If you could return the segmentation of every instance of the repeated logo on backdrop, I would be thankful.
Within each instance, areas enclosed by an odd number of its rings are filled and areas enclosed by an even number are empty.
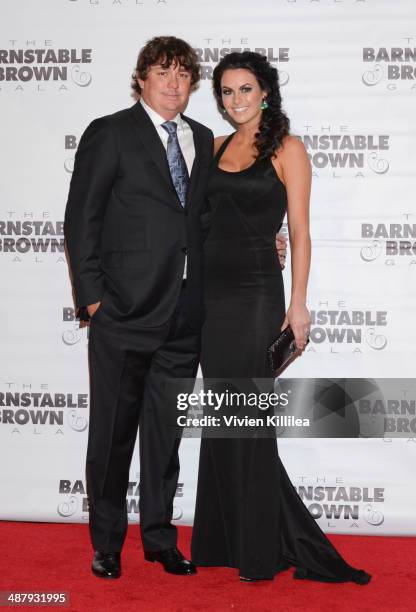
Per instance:
[[[385,175],[389,170],[388,152],[390,148],[390,135],[386,134],[353,133],[348,125],[332,125],[324,122],[320,125],[315,125],[311,123],[305,123],[303,135],[299,136],[304,144],[311,162],[314,177],[343,178],[363,178],[376,175]]]
[[[400,385],[398,379],[394,379],[394,384],[386,385],[382,397],[370,393],[366,398],[361,398],[356,401],[356,408],[360,416],[360,422],[361,426],[360,433],[362,437],[370,437],[375,430],[382,424],[385,436],[399,437],[403,438],[405,433],[412,437],[416,432],[416,395],[413,381],[405,382]],[[366,418],[361,418],[365,415]]]
[[[3,434],[7,431],[8,435],[40,436],[38,435],[64,436],[72,432],[80,433],[86,431],[88,426],[88,393],[71,392],[51,390],[48,384],[35,385],[30,383],[0,382],[0,424]]]
[[[416,42],[416,36],[404,36],[398,42],[398,46],[390,46],[376,47],[370,46],[362,48],[362,61],[365,69],[362,74],[362,83],[369,88],[382,89],[389,91],[409,91],[416,92],[416,47],[414,46]]]
[[[72,306],[64,306],[62,309],[62,316],[63,328],[61,331],[61,339],[63,344],[68,347],[72,347],[76,345],[82,344],[86,345],[89,333],[89,326],[87,325],[80,327],[80,322],[75,316],[75,308]]]
[[[388,343],[388,339],[386,334],[388,323],[388,311],[372,309],[369,305],[363,308],[352,307],[344,300],[331,301],[322,299],[316,304],[309,304],[311,320],[310,343],[305,351],[320,352],[327,352],[335,354],[345,352],[360,354],[371,351],[380,351],[385,349]]]
[[[381,526],[384,522],[383,504],[385,503],[385,487],[362,486],[362,483],[355,485],[350,483],[346,483],[343,477],[328,478],[324,476],[315,478],[308,476],[299,476],[292,480],[294,485],[313,518],[318,519],[325,528],[341,527],[344,529],[359,530],[366,527],[368,532],[368,526],[376,528]]]
[[[74,88],[84,88],[90,85],[92,80],[91,67],[93,50],[89,48],[60,48],[54,40],[29,40],[9,39],[0,51],[0,91],[27,92],[68,91]]]
[[[80,479],[76,480],[61,479],[58,484],[58,493],[62,497],[57,506],[56,510],[58,515],[64,518],[75,517],[79,519],[87,521],[89,508],[88,500],[85,481]],[[129,481],[126,500],[128,517],[129,522],[139,522],[139,474],[137,474],[137,481]],[[177,502],[184,496],[184,483],[179,482],[176,489],[172,520],[177,521],[181,519],[183,515],[183,507]]]
[[[89,6],[95,8],[105,7],[106,8],[110,7],[115,8],[150,8],[156,6],[160,7],[168,4],[171,0],[63,0],[67,3],[71,3],[74,6]]]
[[[66,134],[64,137],[64,145],[66,154],[71,151],[73,152],[73,156],[66,156],[63,166],[65,171],[72,174],[74,167],[74,157],[78,144],[78,140],[76,135],[70,134]]]
[[[232,52],[254,51],[266,56],[269,62],[273,64],[279,71],[279,80],[280,86],[286,85],[289,80],[289,75],[286,70],[287,64],[290,60],[289,54],[291,50],[287,47],[281,47],[279,48],[267,46],[263,41],[253,40],[248,37],[239,37],[225,36],[219,39],[208,37],[202,39],[201,46],[195,48],[199,60],[201,65],[201,80],[211,80],[215,66],[224,56]]]
[[[0,212],[0,252],[9,262],[20,263],[29,258],[34,263],[43,263],[47,261],[54,261],[58,263],[65,263],[63,221],[54,219],[49,211],[29,211],[22,213],[11,210]]]
[[[83,6],[97,8],[132,8],[148,8],[172,5],[175,0],[64,0],[65,3],[75,6]],[[287,6],[300,7],[304,8],[309,6],[314,8],[321,6],[328,6],[328,5],[341,7],[347,4],[351,6],[359,6],[364,4],[369,0],[342,0],[342,2],[339,0],[275,0],[275,4],[279,7]]]
[[[382,265],[391,266],[401,265],[410,266],[416,269],[416,231],[415,214],[403,213],[396,217],[397,221],[388,223],[367,219],[361,222],[361,230],[360,234],[361,240],[364,244],[360,249],[360,256],[361,260],[367,263],[377,262]]]

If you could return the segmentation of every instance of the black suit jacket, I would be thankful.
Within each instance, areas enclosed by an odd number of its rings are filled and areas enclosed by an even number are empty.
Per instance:
[[[173,313],[179,293],[183,274],[185,253],[188,257],[186,307],[190,325],[198,328],[203,318],[202,273],[203,237],[201,218],[206,182],[213,149],[213,134],[209,129],[188,117],[183,116],[193,130],[195,157],[189,183],[185,207],[181,205],[172,182],[165,149],[149,116],[139,102],[130,108],[95,120],[90,124],[82,136],[77,150],[66,210],[64,227],[66,246],[71,268],[77,308],[101,301],[101,308],[112,318],[145,327],[159,326],[167,321]]]

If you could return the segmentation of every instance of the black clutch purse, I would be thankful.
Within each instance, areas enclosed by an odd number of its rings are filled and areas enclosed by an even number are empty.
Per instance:
[[[301,354],[301,350],[297,349],[293,332],[290,326],[287,326],[284,331],[282,331],[273,343],[268,347],[267,352],[269,362],[271,371],[274,378],[278,377],[287,367],[291,363]],[[306,342],[309,343],[309,337]]]

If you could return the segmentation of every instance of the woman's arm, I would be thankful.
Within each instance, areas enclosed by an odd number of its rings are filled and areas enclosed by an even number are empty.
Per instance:
[[[305,349],[307,336],[310,329],[310,315],[306,305],[307,286],[310,266],[311,250],[311,243],[309,229],[309,205],[311,185],[311,166],[303,143],[296,136],[287,136],[284,140],[283,145],[273,163],[276,169],[283,177],[288,199],[288,208],[287,212],[291,253],[291,273],[292,277],[291,300],[282,329],[290,324],[294,332],[297,348]]]

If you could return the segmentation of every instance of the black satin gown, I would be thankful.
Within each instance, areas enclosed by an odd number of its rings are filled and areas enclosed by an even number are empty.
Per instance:
[[[270,377],[265,348],[277,337],[285,316],[285,303],[282,273],[275,246],[275,236],[280,227],[287,208],[286,186],[279,180],[270,159],[258,162],[239,172],[228,172],[220,169],[217,164],[233,135],[229,135],[213,159],[207,197],[211,212],[211,228],[205,244],[205,288],[207,316],[203,329],[201,364],[204,378]],[[369,575],[348,565],[336,550],[310,514],[295,490],[278,455],[276,437],[254,437],[248,438],[201,438],[198,485],[192,541],[192,561],[200,566],[225,566],[239,569],[240,576],[249,578],[272,579],[277,572],[296,566],[295,577],[334,582],[352,581],[363,584],[369,581]]]

